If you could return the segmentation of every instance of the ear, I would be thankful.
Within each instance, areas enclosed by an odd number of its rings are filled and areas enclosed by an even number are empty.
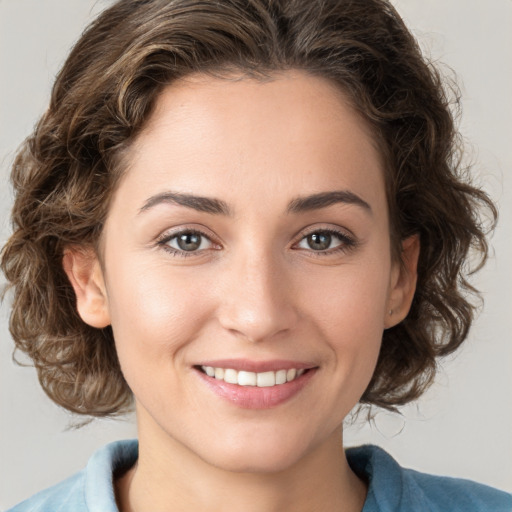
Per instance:
[[[103,273],[99,260],[92,248],[74,247],[69,247],[65,249],[63,259],[63,267],[74,290],[76,295],[78,312],[83,321],[89,325],[96,328],[103,328],[110,325],[110,315],[108,305],[108,300]]]
[[[384,327],[389,328],[399,324],[407,315],[411,306],[416,288],[417,278],[417,267],[420,250],[420,243],[418,235],[414,235],[402,241],[402,248],[400,261],[395,262],[391,277],[389,297]]]

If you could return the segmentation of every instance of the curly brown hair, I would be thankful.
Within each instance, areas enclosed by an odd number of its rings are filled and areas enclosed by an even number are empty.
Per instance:
[[[421,243],[417,289],[409,315],[402,323],[385,331],[376,371],[360,402],[392,409],[419,397],[434,378],[437,358],[454,352],[466,338],[475,310],[467,295],[477,291],[467,282],[467,261],[473,248],[484,262],[488,251],[481,212],[486,209],[493,224],[497,210],[485,193],[472,185],[461,161],[461,146],[452,111],[457,102],[435,68],[422,55],[415,40],[391,4],[382,0],[121,0],[102,13],[84,33],[71,52],[54,85],[49,108],[18,153],[13,166],[12,179],[16,196],[12,217],[14,232],[2,251],[1,267],[15,293],[9,327],[17,347],[32,358],[44,390],[55,402],[75,413],[102,416],[124,413],[131,405],[132,394],[121,373],[110,328],[96,329],[85,324],[77,314],[75,294],[62,268],[63,249],[75,245],[97,247],[113,192],[122,173],[121,157],[147,121],[160,90],[175,80],[195,72],[224,75],[232,70],[258,79],[279,70],[298,69],[326,78],[337,84],[372,128],[384,157],[393,251],[399,258],[401,240],[417,233]]]

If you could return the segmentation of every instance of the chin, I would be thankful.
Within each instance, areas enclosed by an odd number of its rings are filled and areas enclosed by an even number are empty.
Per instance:
[[[220,469],[227,471],[239,473],[274,473],[286,470],[298,463],[312,448],[302,439],[295,439],[288,436],[270,436],[263,439],[226,439],[224,443],[218,441],[213,448],[202,454],[204,461]]]
[[[217,459],[213,460],[206,460],[206,462],[222,470],[237,473],[268,474],[281,472],[288,469],[297,463],[300,459],[300,455],[296,453],[281,453],[283,452],[269,454],[260,452],[258,453],[247,453],[243,454],[239,451],[231,456],[229,453],[225,453]]]

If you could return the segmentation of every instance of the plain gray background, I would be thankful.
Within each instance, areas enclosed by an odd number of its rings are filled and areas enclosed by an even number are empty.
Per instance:
[[[455,69],[462,87],[464,113],[461,130],[474,148],[478,161],[475,171],[486,189],[500,205],[500,223],[492,242],[495,254],[474,282],[483,292],[485,306],[463,350],[455,357],[443,362],[441,372],[433,388],[417,404],[404,408],[402,417],[379,413],[373,426],[360,421],[346,430],[346,444],[373,442],[386,448],[404,465],[427,472],[471,478],[512,492],[512,371],[512,298],[512,142],[511,137],[512,99],[512,0],[395,0],[395,4],[427,53]],[[34,369],[15,366],[11,360],[12,345],[7,326],[8,298],[0,311],[0,510],[4,510],[37,491],[64,478],[82,467],[94,449],[111,440],[136,436],[132,418],[121,421],[97,421],[79,430],[67,429],[72,417],[52,404],[39,388]],[[0,0],[0,243],[4,243],[9,233],[9,212],[12,196],[8,181],[9,168],[16,148],[31,129],[47,103],[52,82],[70,47],[90,20],[110,2],[103,0]]]

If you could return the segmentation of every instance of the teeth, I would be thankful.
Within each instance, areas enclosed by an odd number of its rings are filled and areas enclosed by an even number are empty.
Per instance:
[[[238,382],[238,376],[237,374],[238,372],[232,369],[226,369],[224,372],[224,381],[228,383],[235,384],[239,383]]]
[[[271,387],[276,385],[276,379],[275,372],[271,371],[267,371],[269,372],[258,373],[256,374],[257,378],[257,386],[260,387]]]
[[[256,386],[257,382],[257,377],[256,373],[252,372],[243,371],[239,371],[238,374],[238,378],[237,383],[242,386]]]
[[[271,387],[277,385],[285,384],[301,376],[306,371],[303,369],[284,369],[275,371],[260,372],[260,373],[244,371],[237,371],[233,369],[216,368],[209,366],[201,366],[202,370],[209,376],[219,380],[223,380],[228,383],[244,386]]]
[[[287,377],[286,379],[287,373],[287,371],[285,370],[280,370],[276,372],[275,377],[275,384],[279,385],[287,382]]]

